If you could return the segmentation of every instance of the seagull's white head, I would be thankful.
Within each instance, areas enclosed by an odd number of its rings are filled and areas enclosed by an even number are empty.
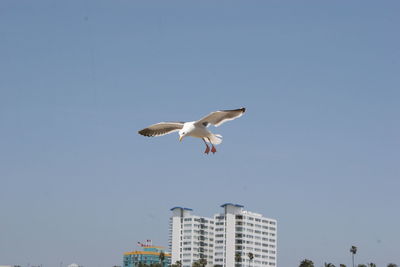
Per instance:
[[[185,123],[182,129],[180,130],[179,131],[179,141],[182,141],[183,138],[188,135],[188,133],[192,130],[193,126],[189,123]]]
[[[183,129],[182,128],[179,132],[179,141],[183,141],[182,140],[187,134],[187,132]]]

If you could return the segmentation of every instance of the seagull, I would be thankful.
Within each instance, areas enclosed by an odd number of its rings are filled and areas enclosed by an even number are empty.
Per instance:
[[[214,134],[208,130],[208,126],[213,125],[217,127],[224,123],[224,122],[233,120],[242,116],[246,110],[245,108],[238,108],[240,109],[228,110],[223,110],[212,112],[206,116],[197,121],[185,122],[161,122],[150,126],[137,132],[144,136],[150,137],[161,136],[175,132],[179,131],[179,141],[182,141],[184,137],[189,136],[199,138],[203,140],[206,146],[205,154],[209,154],[210,150],[208,143],[212,144],[211,145],[211,151],[213,154],[218,151],[214,147],[222,142],[222,135]]]

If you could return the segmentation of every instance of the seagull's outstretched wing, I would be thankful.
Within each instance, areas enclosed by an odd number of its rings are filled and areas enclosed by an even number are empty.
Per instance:
[[[137,132],[140,134],[149,137],[160,136],[164,135],[178,131],[183,128],[184,122],[161,122],[156,124],[155,124],[143,129]]]
[[[241,109],[229,110],[224,110],[213,112],[199,120],[194,124],[202,124],[205,126],[209,125],[207,124],[212,124],[217,127],[227,121],[233,120],[237,118],[242,116],[246,109],[244,108],[239,108]]]

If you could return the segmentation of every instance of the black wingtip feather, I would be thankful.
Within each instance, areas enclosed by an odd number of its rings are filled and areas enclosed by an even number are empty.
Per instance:
[[[151,135],[147,129],[143,129],[139,131],[138,130],[138,134],[149,137],[153,137],[153,135]]]
[[[237,111],[241,111],[243,114],[246,110],[246,108],[242,107],[242,108],[230,110],[219,110],[225,112]]]

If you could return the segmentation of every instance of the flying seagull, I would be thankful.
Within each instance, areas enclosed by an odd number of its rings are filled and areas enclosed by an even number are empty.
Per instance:
[[[210,146],[206,143],[210,143],[212,147],[210,152],[214,153],[217,151],[214,145],[219,145],[222,141],[222,135],[214,134],[206,128],[210,125],[213,125],[217,127],[227,121],[233,120],[243,115],[246,109],[241,107],[240,109],[230,110],[222,110],[213,112],[197,121],[185,122],[161,122],[150,126],[139,131],[138,132],[139,134],[150,137],[160,136],[172,133],[178,131],[179,133],[179,142],[186,136],[190,136],[202,139],[206,145],[206,149],[204,153],[208,154],[210,151]]]

